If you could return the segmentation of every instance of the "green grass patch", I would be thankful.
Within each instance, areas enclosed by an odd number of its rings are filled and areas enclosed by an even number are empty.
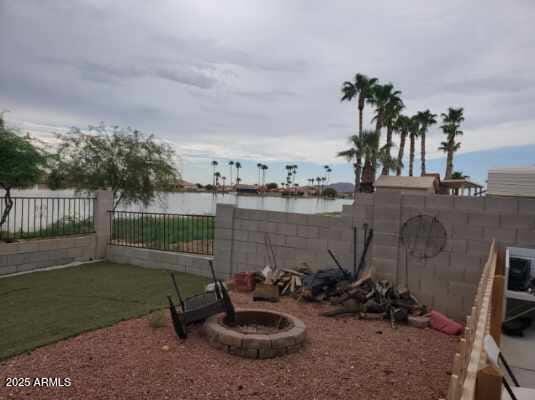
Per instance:
[[[146,215],[139,217],[134,214],[120,214],[113,219],[112,241],[117,241],[132,245],[143,245],[143,247],[162,249],[176,249],[180,243],[196,241],[202,241],[209,242],[214,240],[214,217],[208,216],[179,216],[167,215],[166,217],[155,215]]]
[[[96,230],[92,218],[88,218],[82,220],[71,217],[66,217],[53,223],[40,227],[38,223],[31,225],[31,229],[23,223],[20,229],[0,232],[0,240],[5,240],[7,241],[21,239],[29,239],[44,238],[77,234],[83,234],[93,232]]]
[[[166,306],[166,295],[174,293],[168,271],[149,269],[105,262],[99,262],[70,268],[39,272],[0,279],[0,360],[87,331],[111,325],[123,320],[145,315]],[[177,277],[183,296],[191,295],[203,290],[208,279],[184,273],[177,273]]]

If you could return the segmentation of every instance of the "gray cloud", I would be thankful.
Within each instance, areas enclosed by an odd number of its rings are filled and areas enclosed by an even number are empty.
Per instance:
[[[177,142],[194,141],[209,145],[215,136],[228,139],[226,145],[239,151],[238,140],[258,141],[258,147],[279,145],[290,136],[323,145],[323,140],[338,140],[345,146],[345,137],[355,131],[355,104],[340,103],[340,84],[360,72],[394,83],[403,93],[408,113],[427,108],[438,114],[451,106],[464,106],[466,115],[465,130],[496,126],[504,123],[533,120],[532,105],[535,98],[535,44],[532,39],[532,21],[535,16],[535,5],[530,2],[516,2],[506,7],[498,0],[466,2],[459,0],[433,4],[420,0],[409,3],[338,1],[334,4],[293,1],[233,0],[222,6],[192,1],[157,3],[135,0],[126,3],[101,0],[0,1],[0,109],[10,109],[13,119],[52,125],[85,125],[103,120],[110,123],[135,126]],[[364,116],[368,124],[371,119],[371,110],[367,108]],[[434,128],[432,136],[441,133]]]

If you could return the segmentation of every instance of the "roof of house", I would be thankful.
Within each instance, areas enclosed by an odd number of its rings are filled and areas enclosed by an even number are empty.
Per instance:
[[[510,167],[500,168],[490,169],[488,172],[489,174],[496,173],[519,174],[535,174],[535,166],[526,166],[522,167]]]
[[[470,181],[466,179],[446,179],[441,182],[441,185],[445,186],[449,188],[483,188],[483,186],[477,183]]]
[[[375,188],[388,188],[411,189],[417,189],[426,190],[435,188],[437,178],[434,176],[393,176],[381,175],[375,183]]]

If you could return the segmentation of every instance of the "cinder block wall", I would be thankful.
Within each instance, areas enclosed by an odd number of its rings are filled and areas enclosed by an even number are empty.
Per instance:
[[[373,194],[359,194],[353,206],[353,220],[356,225],[367,223],[374,228],[375,233],[372,250],[372,262],[377,276],[395,282],[403,283],[405,279],[405,258],[408,268],[409,288],[423,302],[457,319],[463,319],[471,308],[476,286],[489,251],[492,239],[505,246],[535,247],[535,200],[508,198],[478,197],[461,197],[438,195],[412,195],[397,193],[379,193]],[[406,220],[420,214],[435,216],[444,226],[447,232],[447,244],[445,250],[436,257],[426,260],[420,260],[407,255],[399,239],[400,228]]]
[[[24,240],[12,243],[0,242],[0,275],[29,271],[54,266],[62,265],[77,261],[87,261],[105,257],[107,244],[109,240],[110,228],[110,219],[107,211],[112,209],[113,197],[111,191],[96,191],[95,221],[95,233],[76,236],[64,236],[51,238]]]
[[[352,268],[353,262],[353,237],[351,209],[345,209],[346,214],[336,217],[256,210],[242,209],[230,205],[218,204],[216,216],[215,245],[215,259],[217,271],[224,271],[229,275],[244,271],[260,271],[265,265],[270,263],[265,244],[265,238],[268,233],[273,248],[278,266],[291,268],[305,262],[313,269],[331,267],[335,266],[327,251],[328,248],[332,250],[341,263],[348,268]]]
[[[107,259],[113,262],[134,265],[147,268],[166,269],[180,272],[184,272],[207,277],[211,277],[208,261],[212,259],[212,257],[148,249],[122,246],[109,246],[107,252]],[[228,277],[228,274],[222,273],[215,273],[219,278],[224,279]]]
[[[96,252],[96,234],[91,235],[77,236],[70,236],[58,238],[22,241],[17,243],[0,243],[0,275],[23,272],[54,266],[66,264],[77,261],[87,261],[95,258]]]

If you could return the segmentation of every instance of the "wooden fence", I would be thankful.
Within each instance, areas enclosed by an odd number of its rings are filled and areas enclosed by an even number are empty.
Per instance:
[[[503,249],[499,249],[493,240],[488,258],[483,270],[476,294],[471,314],[466,317],[466,325],[463,337],[460,339],[458,351],[454,357],[452,372],[446,400],[490,400],[501,399],[501,382],[502,376],[501,372],[487,362],[487,357],[483,347],[485,335],[490,334],[499,346],[500,342],[501,326],[503,315],[505,280],[505,257]]]

